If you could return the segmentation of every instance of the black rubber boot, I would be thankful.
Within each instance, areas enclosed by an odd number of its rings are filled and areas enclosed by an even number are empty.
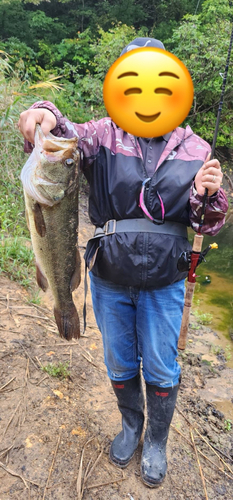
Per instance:
[[[122,468],[126,467],[133,456],[140,440],[143,428],[144,418],[144,400],[142,387],[140,377],[138,374],[137,376],[129,380],[121,382],[111,380],[112,386],[118,401],[118,406],[122,416],[122,431],[116,436],[111,445],[110,450],[110,460],[116,465]]]
[[[148,417],[147,428],[145,434],[144,441],[141,464],[141,474],[143,482],[151,488],[159,486],[163,481],[167,470],[166,447],[170,424],[172,419],[175,407],[179,387],[179,383],[176,387],[163,388],[146,384],[147,400],[147,409]]]

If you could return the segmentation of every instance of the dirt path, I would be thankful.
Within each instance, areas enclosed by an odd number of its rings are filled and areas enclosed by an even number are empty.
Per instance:
[[[28,296],[24,289],[0,274],[0,440],[0,500],[82,500],[164,500],[211,499],[231,500],[233,481],[233,433],[225,428],[230,426],[227,418],[205,399],[204,392],[209,383],[227,389],[224,375],[227,371],[225,359],[210,353],[210,347],[214,333],[209,329],[191,330],[187,352],[179,356],[183,371],[182,384],[168,442],[169,467],[165,482],[159,489],[149,490],[140,480],[140,458],[142,442],[127,469],[123,472],[108,462],[109,444],[120,428],[120,419],[114,395],[107,377],[104,363],[101,337],[95,323],[89,293],[87,308],[87,332],[79,341],[68,343],[58,337],[53,318],[51,297],[47,292],[40,307],[27,303]],[[88,237],[93,233],[88,219],[86,206],[82,203],[81,208],[79,244],[82,254]],[[60,363],[69,365],[70,376],[63,380],[47,375],[41,368],[49,363]],[[196,457],[191,441],[189,421],[198,430],[193,432],[205,481],[207,493],[205,493]],[[81,318],[83,301],[83,283],[75,294],[75,299]],[[228,378],[228,395],[232,392],[232,374]],[[209,445],[213,446],[232,459],[228,460],[220,451],[216,456]],[[201,452],[208,458],[200,457]],[[224,458],[226,465],[219,458]],[[200,436],[197,431],[203,436],[206,442]]]

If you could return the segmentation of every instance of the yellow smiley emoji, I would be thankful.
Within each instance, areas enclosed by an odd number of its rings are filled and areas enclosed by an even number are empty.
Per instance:
[[[162,49],[154,48],[140,48],[132,50],[118,58],[109,70],[104,81],[103,92],[104,101],[107,112],[114,122],[125,131],[139,137],[156,137],[164,135],[180,125],[189,113],[193,100],[193,85],[191,77],[186,67],[176,56]]]

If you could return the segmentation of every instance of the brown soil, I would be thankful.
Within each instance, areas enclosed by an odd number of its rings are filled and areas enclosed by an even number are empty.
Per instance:
[[[233,440],[232,431],[226,430],[228,414],[224,416],[210,400],[208,388],[217,386],[219,393],[225,390],[228,402],[233,397],[232,372],[228,368],[223,354],[210,354],[210,348],[217,334],[204,327],[190,331],[187,351],[179,356],[183,374],[181,387],[168,441],[168,472],[162,487],[152,490],[146,487],[140,479],[140,460],[142,442],[128,467],[123,472],[108,461],[109,444],[120,428],[120,417],[113,392],[108,379],[104,363],[101,337],[95,323],[89,292],[87,308],[87,329],[85,335],[78,341],[67,342],[59,338],[53,317],[51,296],[46,292],[39,307],[28,303],[28,292],[2,274],[0,280],[0,399],[1,403],[0,424],[1,431],[0,460],[0,500],[74,500],[127,500],[182,500],[213,499],[232,500],[233,468]],[[86,205],[82,202],[80,210],[80,249],[83,254],[86,242],[93,232],[88,219]],[[45,364],[58,362],[69,363],[69,377],[62,379],[49,376],[41,369]],[[83,282],[74,295],[81,318],[83,301]],[[206,488],[205,493],[190,432],[192,428]]]

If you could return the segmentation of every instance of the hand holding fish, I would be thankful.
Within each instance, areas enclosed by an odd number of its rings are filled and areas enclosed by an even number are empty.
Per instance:
[[[208,190],[208,196],[212,196],[213,194],[217,192],[221,185],[223,175],[219,161],[216,159],[209,160],[211,154],[209,154],[206,161],[200,169],[196,175],[195,180],[195,184],[198,194],[204,195],[206,187]]]
[[[18,127],[24,138],[28,140],[30,143],[34,144],[34,140],[36,127],[36,123],[41,125],[41,129],[45,136],[52,130],[56,127],[56,117],[52,112],[47,109],[43,108],[38,108],[36,109],[30,109],[25,111],[21,113],[18,123]]]

